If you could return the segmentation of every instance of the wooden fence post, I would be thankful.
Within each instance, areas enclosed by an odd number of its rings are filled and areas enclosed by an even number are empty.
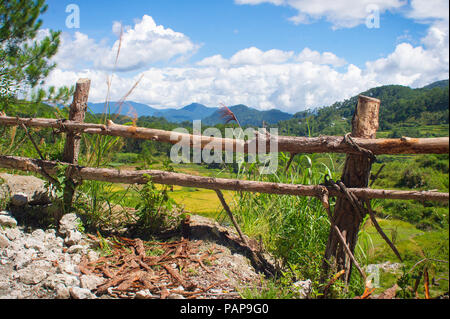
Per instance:
[[[351,136],[354,137],[371,139],[375,138],[379,123],[379,116],[380,100],[373,98],[359,95],[358,103],[352,121],[352,131]],[[341,232],[352,254],[354,254],[354,252],[362,219],[359,213],[345,197],[338,197],[336,201],[333,217],[334,222]],[[364,155],[349,154],[346,158],[345,164],[341,180],[344,185],[349,188],[363,188],[368,187],[369,178],[372,164],[371,159]],[[337,268],[335,271],[345,270],[345,282],[348,283],[351,274],[352,266],[352,261],[346,252],[344,247],[339,240],[338,235],[331,228],[325,252],[324,264],[324,268],[327,274],[333,256]]]
[[[85,113],[87,109],[87,104],[90,87],[90,80],[86,78],[82,78],[77,81],[72,104],[70,105],[69,120],[83,123],[85,118]],[[80,147],[81,134],[69,131],[66,136],[66,140],[64,150],[63,161],[67,163],[78,164],[78,158]],[[68,183],[65,185],[63,198],[64,202],[64,213],[69,213],[72,207],[72,203],[75,190],[75,184],[70,176],[70,170],[68,173]]]

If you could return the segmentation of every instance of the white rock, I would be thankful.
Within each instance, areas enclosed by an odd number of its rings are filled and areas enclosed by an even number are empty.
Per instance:
[[[32,238],[34,238],[36,240],[40,241],[44,241],[45,239],[45,233],[42,229],[38,229],[34,231],[31,234]]]
[[[48,275],[47,272],[42,269],[34,267],[32,265],[18,271],[19,277],[19,279],[22,283],[30,285],[34,285],[39,283],[45,279]]]
[[[89,262],[95,262],[99,257],[99,255],[96,251],[90,250],[87,255]]]
[[[20,193],[15,193],[11,198],[10,200],[11,204],[15,206],[20,207],[27,205],[28,201],[28,195],[24,193],[18,192]]]
[[[55,262],[55,261],[57,262],[59,258],[60,257],[58,253],[51,250],[47,250],[43,252],[42,257],[43,258],[48,261]]]
[[[82,257],[82,255],[78,253],[74,253],[76,254],[72,254],[71,258],[71,262],[78,265],[79,264],[80,264]]]
[[[43,285],[48,288],[52,289],[56,289],[61,285],[68,287],[71,286],[77,286],[81,283],[80,282],[77,276],[66,274],[51,274],[43,283]]]
[[[19,238],[20,238],[21,234],[20,230],[19,230],[16,228],[10,228],[6,229],[6,238],[7,236],[9,240],[13,241]]]
[[[68,234],[71,231],[77,230],[79,225],[80,221],[76,215],[77,214],[71,213],[73,214],[67,214],[62,217],[60,221],[59,232],[60,233],[64,235]]]
[[[56,294],[56,299],[69,299],[70,297],[70,293],[69,288],[68,288],[63,284],[58,284],[55,290]]]
[[[79,273],[78,266],[70,262],[62,262],[58,264],[57,272],[62,273],[62,274],[65,273],[73,275],[77,275]]]
[[[312,286],[312,283],[310,279],[303,281],[298,281],[294,283],[293,284],[294,290],[299,293],[300,298],[302,299],[306,298],[310,295]]]
[[[24,247],[28,249],[32,248],[40,252],[44,251],[45,249],[44,244],[40,241],[33,238],[29,238],[24,241]]]
[[[28,266],[32,261],[32,260],[36,255],[35,251],[32,249],[27,249],[29,250],[24,250],[16,251],[16,255],[14,259],[14,269],[19,270]]]
[[[79,232],[75,230],[70,230],[68,233],[67,237],[65,238],[64,243],[68,246],[70,246],[78,244],[82,239],[82,234]]]
[[[143,290],[136,292],[135,297],[135,299],[148,299],[152,297],[153,296],[149,290],[150,289],[147,289]]]
[[[82,275],[80,278],[80,283],[81,288],[85,288],[90,290],[94,290],[95,289],[99,286],[105,282],[105,279],[101,277],[93,275]]]
[[[9,246],[10,243],[7,237],[1,234],[0,235],[0,248],[3,249]]]
[[[69,248],[68,248],[66,252],[69,254],[73,254],[78,253],[82,251],[83,251],[84,247],[81,245],[74,245]]]
[[[17,221],[13,218],[9,216],[5,215],[0,215],[0,224],[1,226],[12,227],[16,227],[17,225]]]
[[[47,235],[51,235],[55,236],[56,232],[56,230],[54,229],[47,229],[46,231],[45,229],[45,234]]]
[[[89,289],[76,287],[71,287],[70,289],[69,287],[70,296],[74,299],[95,299],[96,297]]]

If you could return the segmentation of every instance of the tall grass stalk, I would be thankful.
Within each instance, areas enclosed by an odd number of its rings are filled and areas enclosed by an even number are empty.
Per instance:
[[[303,265],[298,267],[295,276],[298,280],[319,278],[323,255],[328,237],[330,226],[327,215],[318,199],[309,197],[277,195],[241,192],[236,194],[234,198],[234,213],[244,233],[252,237],[261,238],[265,248],[275,257],[282,266],[291,268],[295,265]],[[311,185],[322,183],[326,174],[334,178],[334,166],[332,157],[319,160],[316,155],[300,155],[295,158],[288,171],[284,172],[284,168],[289,158],[281,153],[278,173],[270,175],[259,175],[257,165],[250,165],[242,166],[236,178],[264,181]]]

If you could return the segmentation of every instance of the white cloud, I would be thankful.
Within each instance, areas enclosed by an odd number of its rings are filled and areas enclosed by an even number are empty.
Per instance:
[[[178,56],[189,55],[195,52],[199,46],[194,44],[187,36],[181,33],[157,24],[151,16],[144,15],[141,21],[135,24],[133,28],[129,27],[125,27],[121,42],[117,40],[107,55],[102,57],[96,61],[97,65],[106,69],[112,69],[116,58],[116,54],[120,44],[120,54],[117,69],[123,71],[136,70],[143,67],[147,67],[152,63],[160,61],[166,61]],[[116,22],[113,26],[113,32],[120,34],[120,24]]]
[[[222,55],[216,55],[209,57],[205,58],[197,63],[197,65],[202,66],[227,66],[229,65],[229,61],[221,56]]]
[[[346,61],[343,59],[338,57],[334,54],[330,52],[327,52],[321,53],[317,51],[314,51],[308,48],[305,48],[300,52],[296,58],[297,61],[302,62],[309,61],[318,64],[328,64],[333,66],[338,67],[342,66],[346,64]]]
[[[307,48],[303,49],[297,56],[293,51],[285,51],[274,49],[266,51],[263,51],[255,47],[250,47],[237,52],[229,59],[225,59],[220,54],[205,58],[196,64],[200,66],[207,66],[228,67],[232,65],[236,66],[241,65],[256,65],[279,64],[299,62],[311,62],[317,64],[326,64],[338,67],[345,65],[347,62],[343,59],[330,52],[325,52],[321,53]]]
[[[297,15],[290,18],[291,21],[297,24],[310,23],[320,19],[325,19],[333,25],[333,28],[350,28],[365,23],[366,19],[369,14],[368,9],[372,7],[376,7],[380,14],[389,11],[397,10],[406,4],[406,0],[361,0],[357,1],[351,0],[323,0],[319,1],[303,0],[234,0],[238,4],[244,4],[255,5],[263,3],[270,3],[276,5],[282,5],[292,7],[298,11]]]
[[[78,70],[81,68],[88,68],[96,70],[104,70],[131,71],[149,67],[150,64],[163,61],[166,62],[174,58],[180,59],[184,57],[189,57],[196,52],[199,46],[195,44],[185,35],[168,28],[156,24],[152,17],[144,15],[142,19],[135,24],[134,27],[126,26],[123,28],[122,41],[116,40],[112,47],[108,46],[105,41],[98,42],[91,38],[87,35],[76,31],[73,36],[67,33],[62,33],[60,49],[54,59],[60,68],[68,70]],[[119,37],[121,33],[121,24],[115,21],[112,28],[113,33]],[[120,43],[120,52],[116,67],[114,68],[117,52]],[[48,30],[41,30],[41,36],[48,34]]]
[[[396,47],[395,51],[386,57],[375,61],[366,63],[367,68],[366,72],[375,74],[377,79],[382,83],[391,84],[398,84],[411,86],[415,87],[427,84],[439,78],[441,79],[448,75],[448,68],[443,65],[441,60],[430,51],[425,50],[422,46],[414,47],[407,43],[401,43]]]
[[[448,21],[449,17],[449,4],[448,0],[411,0],[411,9],[408,13],[407,16],[414,19],[424,20],[425,19],[440,19]]]
[[[90,38],[85,34],[76,31],[73,37],[66,33],[62,33],[61,38],[61,43],[55,59],[59,68],[66,69],[76,69],[92,67],[93,63],[92,62],[97,60],[98,58],[106,55],[109,50],[103,43],[98,43],[93,39]]]
[[[231,57],[230,63],[234,65],[250,65],[273,64],[278,64],[287,62],[293,55],[292,51],[288,52],[274,49],[264,52],[259,49],[255,47],[249,47],[251,48],[244,49],[238,52]]]
[[[370,72],[376,75],[377,79],[382,83],[391,84],[400,84],[415,87],[419,87],[427,84],[433,81],[448,78],[449,68],[449,28],[448,23],[449,15],[448,11],[449,5],[448,0],[412,0],[410,10],[406,13],[407,17],[412,18],[419,22],[431,24],[426,35],[421,40],[421,45],[414,47],[412,44],[405,42],[398,44],[393,52],[386,57],[366,63],[367,68],[366,72]]]

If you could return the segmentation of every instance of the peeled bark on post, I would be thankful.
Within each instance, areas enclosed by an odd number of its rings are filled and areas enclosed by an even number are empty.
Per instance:
[[[86,78],[82,78],[77,81],[72,104],[70,105],[69,120],[80,123],[84,122],[90,86],[90,80]],[[81,139],[81,134],[73,131],[69,131],[66,136],[63,159],[64,162],[77,165]],[[75,184],[73,180],[70,176],[70,167],[67,173],[68,179],[65,185],[63,197],[64,205],[64,212],[66,213],[70,212],[75,191]]]
[[[352,137],[358,138],[375,139],[379,123],[379,117],[380,100],[373,98],[359,95],[358,103],[352,121]],[[345,197],[338,197],[336,201],[333,217],[334,223],[339,229],[344,237],[347,244],[353,254],[356,246],[358,233],[363,218],[360,214]],[[372,164],[371,159],[364,155],[349,154],[346,158],[345,164],[341,180],[346,187],[351,188],[367,188]],[[327,273],[333,258],[337,268],[335,271],[345,270],[345,282],[348,283],[351,274],[352,266],[352,262],[338,238],[338,234],[331,228],[325,252],[324,264],[324,268]]]

